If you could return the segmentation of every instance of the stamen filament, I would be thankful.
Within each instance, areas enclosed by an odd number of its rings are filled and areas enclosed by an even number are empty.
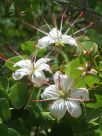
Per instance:
[[[76,19],[67,30],[65,33],[65,35],[68,33],[71,28],[79,19],[83,14],[83,12],[80,13],[80,14]]]
[[[66,12],[66,9],[62,15],[60,28],[60,32],[62,32],[62,27],[64,16]]]
[[[42,16],[43,20],[48,27],[51,32],[51,27],[50,26]]]
[[[47,36],[53,37],[50,35],[50,34],[43,30],[36,27],[32,25],[27,23],[28,22],[25,22],[23,23],[33,28],[46,35]]]
[[[5,58],[4,59],[1,55],[0,58],[0,59],[6,62],[8,62],[12,64],[14,64],[14,63]]]
[[[58,30],[56,22],[56,16],[54,14],[54,25],[56,29],[58,41],[59,41],[59,37]]]
[[[84,31],[88,28],[92,26],[94,24],[91,22],[90,21],[89,25],[75,32],[71,35],[70,36],[74,35],[82,31]]]
[[[48,98],[50,99],[38,100],[32,100],[32,102],[43,102],[56,100],[59,98]]]

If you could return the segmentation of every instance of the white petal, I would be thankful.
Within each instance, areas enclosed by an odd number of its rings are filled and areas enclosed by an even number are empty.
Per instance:
[[[46,81],[47,80],[43,72],[41,70],[40,72],[36,71],[32,76],[32,81],[35,85],[39,87],[39,86],[43,85]]]
[[[86,73],[93,75],[94,76],[98,75],[97,74],[97,71],[95,69],[91,69],[91,70]]]
[[[82,71],[86,70],[82,67],[75,68],[78,70]]]
[[[62,35],[62,41],[66,44],[68,44],[72,46],[74,45],[77,46],[76,40],[70,36],[66,35]]]
[[[20,60],[22,61],[18,61],[18,62],[14,64],[14,67],[19,66],[17,67],[26,68],[31,68],[31,64],[32,66],[31,61],[32,60]]]
[[[73,80],[67,76],[62,74],[60,71],[57,71],[54,75],[54,81],[57,88],[62,89],[62,91],[67,91],[68,92],[70,90],[73,83]]]
[[[46,36],[38,40],[38,45],[37,43],[38,48],[44,48],[51,44],[51,40],[52,38],[48,36]]]
[[[71,116],[75,117],[76,118],[80,116],[81,114],[81,109],[80,105],[78,101],[67,101],[65,102],[66,106],[66,107]]]
[[[42,58],[40,59],[34,64],[35,68],[39,67],[40,65],[46,63],[50,61],[50,59],[48,58]]]
[[[41,96],[43,99],[57,99],[59,97],[59,93],[58,95],[56,87],[55,85],[51,85],[45,89]]]
[[[52,38],[56,39],[60,38],[62,34],[57,28],[53,28],[49,33],[49,34]]]
[[[42,64],[38,67],[37,67],[36,71],[42,71],[43,70],[51,72],[50,66],[47,64]]]
[[[58,120],[61,120],[59,119],[63,118],[64,114],[65,116],[66,110],[65,104],[63,100],[58,100],[56,101],[52,104],[49,106],[49,109],[52,115]]]
[[[70,96],[72,98],[78,99],[82,99],[84,101],[88,101],[89,99],[89,93],[87,89],[85,88],[80,88],[76,89],[72,89],[70,93],[71,93]]]
[[[29,73],[28,69],[24,69],[23,68],[16,70],[12,75],[12,76],[15,80],[19,80],[20,79],[24,76],[29,74]]]

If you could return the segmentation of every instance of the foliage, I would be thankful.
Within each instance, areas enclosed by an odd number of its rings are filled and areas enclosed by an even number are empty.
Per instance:
[[[0,29],[1,27],[0,34],[1,34],[0,41],[0,78],[0,136],[69,136],[102,136],[102,56],[101,52],[102,36],[93,29],[92,28],[87,30],[87,37],[84,33],[80,33],[80,36],[76,34],[77,47],[73,46],[73,47],[65,44],[64,46],[57,46],[54,44],[49,45],[47,48],[41,49],[36,47],[39,39],[45,35],[31,28],[35,27],[48,31],[48,26],[44,20],[45,19],[47,21],[51,28],[53,28],[53,13],[55,13],[57,17],[57,25],[60,26],[60,22],[64,8],[63,4],[56,1],[46,0],[30,0],[26,1],[22,0],[0,0]],[[59,70],[74,79],[74,88],[86,88],[89,90],[90,100],[87,102],[81,104],[82,111],[82,115],[78,118],[74,118],[69,115],[68,111],[62,120],[58,121],[49,113],[48,106],[49,102],[40,101],[41,99],[41,95],[44,90],[48,85],[46,83],[40,87],[36,87],[27,76],[24,77],[18,81],[15,81],[12,76],[12,73],[20,67],[14,67],[15,63],[23,59],[27,59],[31,60],[36,58],[37,60],[47,56],[51,59],[48,63],[50,65],[52,73],[46,71],[45,76],[49,78],[49,84],[53,84],[53,79],[52,75]],[[94,1],[90,4],[95,11],[99,13],[102,12],[101,6],[99,1]],[[73,28],[71,33],[82,27],[87,25],[83,17],[79,21]],[[63,21],[63,30],[67,30],[68,25],[67,21]],[[74,14],[72,10],[73,16],[70,24],[76,17],[78,13],[76,10]],[[93,68],[94,72],[90,74],[88,72]],[[68,16],[68,12],[65,13],[65,20]],[[79,70],[80,66],[84,68],[84,70]],[[25,23],[32,24],[31,26]]]

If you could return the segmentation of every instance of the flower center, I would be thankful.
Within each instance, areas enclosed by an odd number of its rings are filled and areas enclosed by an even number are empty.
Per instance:
[[[58,94],[61,96],[59,97],[65,100],[68,98],[68,93],[62,90],[58,90]]]
[[[64,46],[64,45],[63,41],[57,41],[55,44],[55,46]]]

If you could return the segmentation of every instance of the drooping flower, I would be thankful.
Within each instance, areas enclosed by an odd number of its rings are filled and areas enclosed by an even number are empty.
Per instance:
[[[51,59],[46,58],[42,58],[40,59],[36,62],[32,62],[32,61],[28,59],[29,60],[23,60],[19,61],[13,65],[15,66],[13,67],[20,67],[19,69],[15,71],[12,75],[15,80],[18,80],[27,75],[28,75],[30,80],[37,86],[40,86],[45,83],[47,79],[46,78],[43,71],[45,71],[43,70],[51,72],[50,66],[47,64],[46,63]]]
[[[97,75],[97,71],[96,70],[91,68],[89,60],[87,63],[86,61],[86,66],[84,67],[78,67],[77,70],[82,71],[83,71],[82,76],[81,74],[81,78],[83,78],[87,75],[91,75],[96,76]]]
[[[55,84],[51,85],[45,89],[41,96],[44,100],[51,100],[51,104],[49,106],[49,110],[53,116],[59,120],[65,115],[66,111],[68,111],[69,112],[71,116],[76,118],[80,116],[81,115],[81,111],[80,102],[89,101],[89,93],[87,89],[86,88],[82,88],[74,89],[73,86],[73,80],[67,76],[62,74],[62,73],[58,71],[54,75],[54,80]]]

